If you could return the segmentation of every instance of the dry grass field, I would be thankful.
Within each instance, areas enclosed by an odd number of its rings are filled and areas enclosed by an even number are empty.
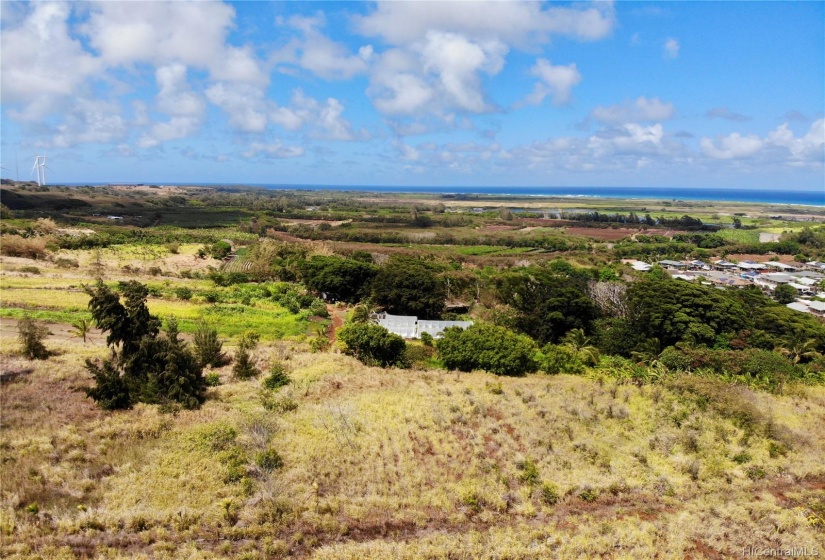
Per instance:
[[[233,381],[229,366],[218,370],[223,382],[200,410],[163,414],[157,407],[141,405],[125,412],[102,413],[80,390],[90,382],[83,359],[106,355],[103,343],[56,337],[45,342],[57,354],[46,361],[29,361],[17,356],[16,340],[3,336],[0,453],[2,557],[10,558],[246,558],[299,557],[334,559],[389,558],[718,558],[735,556],[746,546],[819,548],[825,547],[825,387],[796,388],[781,397],[720,384],[699,389],[724,391],[728,410],[690,399],[676,380],[640,387],[608,379],[567,375],[500,378],[487,374],[369,368],[338,353],[311,354],[297,343],[273,342],[256,351],[261,367],[274,358],[285,363],[293,383],[277,392],[262,389],[261,380]],[[273,449],[282,461],[265,461]]]

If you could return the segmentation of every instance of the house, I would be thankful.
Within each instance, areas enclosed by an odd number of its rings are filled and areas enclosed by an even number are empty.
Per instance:
[[[776,288],[776,286],[783,284],[789,284],[794,281],[794,277],[783,273],[769,273],[767,274],[762,274],[755,278],[754,282],[767,288],[772,290]]]
[[[758,263],[769,269],[784,272],[792,272],[798,269],[794,266],[779,262],[775,261],[771,261],[767,262]]]
[[[793,302],[786,305],[786,307],[787,307],[794,310],[805,313],[809,313],[810,312],[808,306],[803,303],[799,302]]]
[[[450,327],[458,326],[465,329],[472,325],[474,321],[449,321],[427,320],[420,320],[415,316],[397,316],[384,313],[376,314],[372,317],[375,322],[389,331],[402,337],[408,339],[415,339],[420,338],[422,333],[428,333],[434,338],[441,338],[443,331]]]
[[[736,264],[737,268],[744,271],[754,271],[759,272],[764,270],[764,266],[758,263],[751,261],[743,261]]]
[[[825,317],[825,302],[817,301],[809,301],[806,302],[809,309],[812,314],[822,317]]]
[[[736,269],[737,265],[736,264],[725,260],[720,260],[713,263],[713,269],[719,271],[723,271]]]
[[[678,261],[668,260],[662,260],[657,263],[665,268],[684,269],[688,267],[686,263]]]

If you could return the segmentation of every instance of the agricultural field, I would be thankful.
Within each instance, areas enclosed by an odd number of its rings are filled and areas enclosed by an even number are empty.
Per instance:
[[[639,326],[621,322],[613,307],[640,301],[671,306],[659,284],[633,276],[616,251],[659,250],[756,253],[759,229],[690,230],[691,222],[610,226],[591,219],[538,222],[542,217],[506,215],[501,200],[491,200],[485,213],[464,212],[463,202],[401,195],[359,200],[353,194],[216,192],[205,189],[82,189],[76,199],[103,202],[128,217],[121,226],[92,220],[76,207],[60,209],[62,192],[3,187],[4,208],[0,290],[0,557],[17,559],[120,558],[303,558],[326,559],[443,558],[720,558],[740,556],[744,547],[825,549],[825,377],[821,355],[825,324],[796,318],[766,298],[676,285],[679,305],[692,305],[674,319],[656,309],[639,321],[655,332],[639,332],[624,346],[614,333]],[[137,285],[146,288],[145,307],[167,331],[175,318],[185,349],[195,348],[198,331],[206,323],[223,344],[224,359],[198,371],[208,382],[197,406],[139,400],[108,410],[90,396],[96,368],[116,355],[95,318],[92,294],[112,293],[122,298]],[[367,310],[411,303],[394,290],[393,278],[442,282],[423,288],[443,317],[477,322],[533,351],[525,370],[490,374],[520,361],[449,367],[445,344],[410,339],[386,368],[348,345],[345,334]],[[769,245],[779,259],[824,258],[815,223],[809,233]],[[667,209],[710,222],[714,211],[770,216],[772,208],[734,206],[724,209],[694,205]],[[45,328],[43,360],[27,358],[19,326],[30,320]],[[593,201],[598,212],[642,212],[646,201]],[[200,228],[197,216],[202,207],[211,217]],[[253,374],[239,373],[242,353]],[[93,233],[60,233],[79,228]]]

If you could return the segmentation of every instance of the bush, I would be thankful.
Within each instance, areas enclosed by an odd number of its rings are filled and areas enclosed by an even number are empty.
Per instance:
[[[39,268],[34,266],[24,266],[19,269],[20,272],[26,273],[37,274],[41,274],[41,272]]]
[[[553,505],[557,503],[559,499],[559,494],[558,489],[555,484],[549,482],[545,482],[541,488],[542,499],[545,503],[549,505]]]
[[[503,327],[481,323],[477,323],[465,330],[458,327],[452,327],[445,330],[442,338],[436,342],[436,346],[443,362],[448,368],[466,371],[481,369],[500,375],[508,375],[519,376],[536,370],[537,365],[534,359],[536,350],[534,341],[525,335],[517,334]]]
[[[343,346],[344,353],[354,356],[360,361],[368,365],[375,365],[383,367],[398,366],[404,366],[404,354],[406,345],[403,339],[399,336],[378,325],[369,323],[352,323],[345,326],[338,331],[338,339]]]
[[[576,350],[566,345],[561,345],[547,344],[542,349],[539,358],[539,369],[549,374],[569,373],[574,374],[583,373],[585,366]]]
[[[189,300],[192,298],[193,294],[192,290],[187,287],[179,287],[175,289],[175,294],[179,299],[184,300]]]
[[[255,457],[255,462],[257,466],[266,472],[281,468],[283,465],[283,460],[276,450],[272,449],[268,449],[268,450],[257,453]]]
[[[212,387],[216,387],[221,385],[220,375],[216,372],[211,372],[205,376],[205,381],[207,386]]]
[[[264,379],[263,384],[264,387],[270,390],[276,390],[291,383],[291,380],[287,374],[285,368],[281,362],[274,362],[271,367],[269,375]]]
[[[259,375],[260,371],[254,364],[251,352],[257,345],[259,336],[256,332],[248,331],[241,335],[233,369],[233,375],[239,379],[248,379]]]
[[[432,347],[433,345],[434,340],[431,334],[427,332],[423,332],[420,336],[421,341],[424,346]]]
[[[44,258],[47,254],[46,241],[43,237],[28,238],[24,238],[18,235],[5,235],[0,238],[0,253],[9,256],[36,259]]]
[[[60,258],[55,259],[54,264],[59,268],[78,268],[79,264],[77,260],[63,257],[58,257]]]
[[[42,341],[45,337],[51,333],[47,328],[37,323],[30,317],[26,315],[19,320],[18,325],[19,340],[22,346],[23,355],[30,359],[48,359],[49,353]]]

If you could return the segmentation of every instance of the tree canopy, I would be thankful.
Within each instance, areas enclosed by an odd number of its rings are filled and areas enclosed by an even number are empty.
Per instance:
[[[299,265],[302,280],[308,289],[318,294],[327,293],[332,299],[351,303],[355,303],[369,295],[373,279],[378,272],[378,267],[362,260],[347,259],[334,256],[314,256]]]
[[[101,330],[107,333],[107,343],[112,351],[111,357],[98,364],[87,359],[86,364],[97,385],[87,390],[87,394],[106,409],[128,408],[136,402],[157,403],[176,403],[186,408],[197,408],[205,399],[206,384],[202,374],[202,367],[186,343],[179,339],[177,321],[173,318],[168,321],[165,335],[160,336],[160,320],[149,313],[146,301],[149,289],[135,280],[119,284],[124,299],[100,281],[93,287],[85,287],[90,297],[89,307],[94,321]]]
[[[503,327],[485,323],[477,323],[464,330],[459,327],[451,327],[445,330],[442,338],[435,343],[440,356],[447,368],[468,371],[479,369],[501,375],[519,376],[536,370],[537,366],[534,357],[537,349],[534,341],[525,335],[515,333]]]
[[[384,308],[389,313],[401,315],[414,315],[420,318],[431,319],[439,318],[445,307],[446,294],[445,283],[439,275],[437,267],[418,258],[401,255],[393,255],[381,268],[373,281],[372,290],[373,301]]]

